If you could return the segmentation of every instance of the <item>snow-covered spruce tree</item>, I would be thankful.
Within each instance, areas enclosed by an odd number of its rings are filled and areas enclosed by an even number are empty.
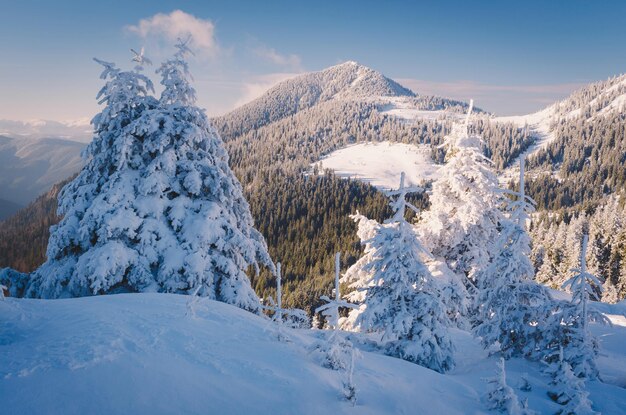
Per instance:
[[[351,311],[345,323],[348,329],[378,334],[380,343],[387,353],[443,373],[453,367],[453,346],[448,333],[449,322],[446,309],[440,298],[439,288],[425,264],[430,255],[422,246],[413,228],[404,218],[405,206],[416,209],[404,199],[406,190],[401,179],[400,191],[394,193],[398,198],[391,204],[396,214],[384,224],[380,224],[357,213],[353,218],[358,224],[358,234],[365,247],[365,254],[346,273],[342,280],[355,290],[346,296],[348,300],[361,304],[359,308]]]
[[[143,96],[143,90],[130,90],[125,79],[116,74],[103,91],[106,108],[94,120],[96,136],[88,152],[91,158],[76,180],[66,187],[60,197],[61,213],[66,216],[59,225],[52,229],[47,262],[36,272],[28,294],[37,297],[79,296],[121,291],[152,291],[186,293],[197,291],[198,295],[216,299],[256,312],[260,311],[260,303],[245,273],[249,266],[265,265],[274,270],[263,237],[254,229],[249,207],[243,196],[241,186],[228,166],[228,156],[220,138],[201,109],[195,106],[195,92],[189,82],[188,67],[184,57],[188,50],[184,42],[178,42],[176,55],[159,68],[164,88],[159,101]],[[116,108],[133,103],[126,120],[119,120],[120,111]],[[143,79],[139,74],[130,74],[124,78]],[[121,90],[126,94],[119,103],[117,92]]]
[[[440,177],[435,181],[429,198],[431,205],[429,209],[423,213],[418,228],[426,246],[435,256],[444,258],[448,265],[459,277],[460,281],[469,286],[471,292],[473,286],[470,282],[476,283],[477,271],[486,268],[492,258],[502,216],[499,207],[502,201],[502,196],[498,189],[497,177],[492,170],[491,163],[482,153],[481,138],[468,134],[468,122],[471,111],[471,105],[465,123],[454,125],[452,131],[445,139],[447,150],[447,162],[440,170]]]
[[[554,283],[556,284],[557,288],[563,285],[569,273],[580,265],[581,251],[581,243],[584,234],[588,234],[588,226],[587,219],[584,214],[579,214],[578,216],[571,218],[571,219],[567,227],[567,232],[563,249],[563,257],[559,267],[559,271],[555,277]]]
[[[589,309],[589,297],[597,298],[595,291],[601,289],[601,283],[595,276],[587,272],[585,255],[587,249],[588,237],[586,233],[582,239],[582,247],[580,251],[580,259],[579,268],[573,269],[574,275],[563,284],[563,288],[569,289],[572,293],[572,299],[569,307],[565,308],[563,314],[563,336],[561,343],[563,350],[563,359],[570,364],[575,375],[579,377],[594,379],[598,377],[598,370],[595,361],[599,347],[598,341],[590,332],[588,326],[590,320],[606,324],[610,324],[607,318],[602,314]]]
[[[486,380],[490,384],[485,398],[489,409],[504,413],[511,415],[529,415],[536,413],[528,408],[526,401],[520,401],[514,390],[506,383],[506,375],[504,359],[502,358],[497,361],[497,371],[495,376]]]
[[[108,288],[100,286],[100,281],[106,277],[87,269],[82,265],[98,261],[103,265],[98,269],[113,274],[124,273],[131,260],[121,245],[97,243],[101,233],[108,233],[106,229],[99,230],[100,224],[91,219],[90,211],[101,208],[99,196],[111,193],[110,185],[121,169],[125,168],[134,154],[140,154],[140,144],[131,131],[133,123],[147,110],[158,107],[158,101],[148,94],[153,90],[152,81],[137,71],[121,71],[114,64],[94,59],[105,68],[100,77],[107,82],[97,95],[98,103],[106,105],[91,121],[94,128],[94,138],[84,151],[83,156],[88,161],[77,177],[60,191],[58,213],[64,217],[59,224],[51,227],[47,251],[47,261],[31,275],[23,295],[29,297],[53,298],[67,296],[80,296],[99,292]],[[136,214],[120,208],[114,217],[112,208],[107,215],[109,222],[115,219],[119,221],[118,227],[137,221]],[[118,204],[118,199],[130,197],[128,188],[113,199],[110,194],[108,205]]]
[[[534,269],[530,259],[530,239],[525,228],[529,213],[533,210],[532,200],[524,192],[524,159],[520,163],[520,191],[511,193],[517,198],[509,204],[510,217],[501,219],[502,231],[495,250],[495,255],[490,265],[478,275],[478,294],[476,298],[476,314],[473,319],[475,325],[474,330],[486,348],[498,344],[500,350],[505,357],[516,355],[539,358],[543,352],[545,323],[550,319],[554,306],[553,301],[547,288],[534,282]]]

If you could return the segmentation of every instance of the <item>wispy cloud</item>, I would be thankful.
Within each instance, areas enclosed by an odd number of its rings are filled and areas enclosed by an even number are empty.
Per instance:
[[[135,25],[130,25],[125,27],[126,30],[137,35],[143,39],[162,41],[168,42],[172,44],[179,38],[184,38],[191,35],[191,41],[190,45],[196,54],[203,57],[214,57],[220,52],[220,48],[215,36],[215,26],[213,22],[209,20],[199,18],[179,10],[175,10],[168,14],[160,13],[148,18],[142,19]]]
[[[294,72],[301,72],[302,70],[301,58],[295,54],[284,55],[277,52],[274,48],[270,48],[266,46],[259,46],[254,49],[254,53],[258,56],[267,61],[271,63],[276,65],[283,66],[291,68]]]
[[[416,90],[424,94],[429,94],[435,91],[440,91],[458,94],[494,92],[516,92],[534,94],[541,94],[545,93],[558,94],[569,94],[574,90],[585,85],[584,83],[571,83],[538,85],[499,85],[479,83],[474,81],[462,80],[447,82],[436,82],[414,79],[398,79],[402,84]]]
[[[410,78],[408,79],[397,79],[401,84],[422,95],[434,95],[463,100],[475,99],[479,107],[501,114],[532,112],[541,109],[541,106],[545,106],[565,97],[577,89],[585,85],[584,83],[571,83],[536,85],[510,85],[488,84],[466,80],[459,80],[448,82],[437,82]]]

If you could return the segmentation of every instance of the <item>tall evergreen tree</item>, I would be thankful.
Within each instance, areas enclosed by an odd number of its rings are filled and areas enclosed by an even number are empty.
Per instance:
[[[365,246],[365,254],[346,273],[343,279],[354,291],[347,296],[350,301],[362,303],[359,308],[351,311],[346,323],[350,329],[379,334],[381,344],[389,354],[443,372],[453,367],[453,346],[448,333],[449,323],[445,307],[440,298],[439,287],[425,264],[430,255],[422,246],[412,226],[406,222],[404,215],[405,207],[410,205],[403,199],[406,194],[402,176],[399,192],[395,192],[396,200],[391,204],[395,214],[387,223],[381,224],[356,213],[353,217],[358,223],[358,234]]]
[[[501,194],[497,191],[498,185],[497,178],[492,169],[490,161],[483,155],[480,137],[469,135],[468,124],[471,111],[470,107],[465,124],[456,124],[444,142],[448,147],[448,161],[440,170],[440,177],[434,183],[430,197],[431,207],[423,213],[419,229],[425,240],[425,244],[435,256],[443,257],[451,269],[461,277],[475,281],[478,271],[485,268],[492,258],[491,254],[497,239],[502,216],[499,209],[502,199]]]
[[[493,261],[480,275],[476,302],[475,333],[480,336],[483,345],[487,347],[497,344],[504,356],[521,355],[537,357],[543,347],[545,323],[551,315],[553,302],[547,288],[534,282],[534,269],[530,260],[530,239],[525,228],[529,213],[533,210],[533,201],[524,193],[524,160],[520,159],[520,187],[518,192],[511,192],[516,199],[510,203],[511,214],[509,218],[502,220],[503,228]]]
[[[177,53],[159,68],[164,89],[158,101],[146,95],[146,88],[137,86],[140,82],[149,83],[141,74],[115,71],[107,66],[104,74],[112,79],[102,91],[107,106],[94,120],[97,135],[87,151],[91,158],[76,180],[66,187],[60,197],[61,212],[66,217],[52,231],[48,252],[48,261],[34,273],[27,295],[37,297],[81,296],[121,291],[153,291],[197,294],[229,303],[256,312],[260,311],[260,302],[250,285],[246,272],[249,267],[262,264],[274,269],[263,238],[254,228],[248,204],[244,199],[241,186],[228,166],[228,156],[220,138],[201,109],[195,106],[195,92],[189,82],[190,77],[185,56],[189,51],[185,42],[179,40]]]
[[[600,281],[587,271],[585,255],[587,250],[588,235],[584,234],[582,241],[582,246],[580,250],[580,262],[579,268],[572,269],[574,275],[563,284],[563,288],[569,289],[572,293],[571,306],[565,309],[564,317],[565,329],[562,341],[564,358],[571,366],[576,376],[594,379],[598,376],[598,370],[595,361],[599,347],[598,341],[590,332],[588,327],[589,321],[598,321],[604,323],[609,321],[601,314],[589,309],[589,297],[597,299],[595,291],[601,288]]]

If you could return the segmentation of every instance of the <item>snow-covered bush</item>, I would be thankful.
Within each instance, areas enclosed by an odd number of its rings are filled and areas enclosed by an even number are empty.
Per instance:
[[[487,393],[485,398],[488,404],[489,409],[494,410],[511,415],[530,415],[536,413],[528,408],[526,401],[521,401],[515,393],[513,389],[507,385],[504,359],[500,358],[497,363],[497,371],[494,377],[487,379],[489,385]]]
[[[314,342],[310,349],[310,352],[314,360],[318,362],[321,366],[339,372],[341,377],[342,391],[343,397],[354,405],[356,403],[357,391],[354,380],[354,371],[355,359],[359,354],[350,340],[345,337],[339,330],[333,329],[333,330],[322,332],[318,341]]]
[[[262,236],[254,227],[248,204],[244,198],[241,186],[228,165],[228,157],[222,141],[202,110],[195,105],[195,92],[188,81],[190,77],[184,55],[188,51],[184,42],[179,42],[177,54],[159,68],[164,88],[159,101],[148,94],[153,85],[139,72],[122,72],[106,62],[102,77],[108,80],[98,97],[107,106],[94,118],[95,138],[86,151],[88,162],[76,179],[61,191],[59,213],[65,217],[51,232],[46,263],[33,273],[26,296],[48,298],[89,295],[125,291],[152,291],[188,293],[196,289],[198,295],[226,302],[254,312],[260,311],[260,302],[250,285],[246,272],[250,266],[265,265],[274,268]]]
[[[9,296],[14,297],[22,297],[27,286],[29,281],[29,275],[9,268],[0,269],[0,284],[4,286]]]
[[[564,415],[591,415],[597,413],[591,408],[592,403],[588,398],[589,394],[585,388],[584,379],[575,375],[570,364],[563,358],[563,350],[559,355],[559,360],[552,364],[547,368],[546,373],[551,376],[550,387],[548,394],[552,400],[564,406],[558,413]]]
[[[320,340],[312,345],[311,349],[311,353],[315,359],[323,367],[334,370],[345,370],[349,367],[353,345],[343,334],[334,330],[320,332]]]

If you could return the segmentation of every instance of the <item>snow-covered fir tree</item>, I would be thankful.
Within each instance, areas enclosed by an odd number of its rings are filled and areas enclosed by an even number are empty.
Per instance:
[[[547,288],[534,282],[534,269],[530,259],[530,239],[525,228],[529,213],[533,211],[533,201],[524,193],[524,159],[520,163],[520,188],[518,192],[510,192],[517,199],[509,203],[510,217],[501,219],[502,231],[495,250],[494,258],[489,266],[478,274],[478,294],[476,298],[476,315],[472,317],[475,323],[474,332],[480,337],[484,347],[492,347],[495,343],[506,358],[512,355],[523,355],[529,357],[540,357],[543,352],[545,323],[552,315],[553,301]]]
[[[123,72],[106,63],[103,77],[109,80],[99,95],[106,106],[94,119],[95,137],[86,152],[89,159],[78,177],[64,188],[60,196],[59,213],[65,217],[51,232],[47,262],[33,274],[26,296],[48,298],[99,294],[123,291],[154,291],[180,293],[192,293],[229,303],[257,313],[260,309],[260,302],[250,285],[246,272],[250,266],[266,265],[275,271],[263,238],[253,226],[253,221],[240,184],[229,167],[227,154],[220,138],[201,109],[195,106],[195,92],[189,81],[186,42],[179,41],[177,53],[158,68],[164,88],[159,101],[148,95],[152,84],[139,72]]]
[[[340,333],[339,324],[339,308],[342,307],[354,309],[358,307],[341,300],[340,289],[340,254],[338,251],[335,256],[335,277],[334,300],[327,296],[322,296],[321,299],[327,303],[315,309],[315,315],[322,314],[330,327],[330,334],[324,333],[319,341],[313,344],[312,351],[322,366],[334,370],[340,371],[342,375],[342,391],[344,398],[354,405],[356,401],[357,390],[354,382],[354,371],[355,357],[357,353],[351,341]]]
[[[563,247],[563,257],[559,267],[559,271],[553,283],[557,283],[558,287],[562,286],[571,270],[576,268],[580,265],[581,251],[581,243],[584,234],[588,234],[588,227],[587,218],[583,215],[578,215],[570,220],[570,222],[567,227],[567,231]]]
[[[343,280],[354,290],[347,297],[350,301],[361,304],[359,308],[351,311],[345,323],[349,329],[378,334],[382,347],[391,355],[443,372],[453,367],[453,346],[448,333],[449,322],[446,309],[440,298],[439,287],[425,264],[430,255],[423,247],[413,227],[405,220],[404,211],[407,206],[414,208],[403,199],[406,193],[402,177],[399,191],[393,193],[396,198],[391,204],[394,210],[394,217],[384,224],[380,224],[357,213],[353,218],[358,224],[358,235],[365,247],[365,254],[345,274]]]
[[[486,398],[489,409],[504,413],[511,415],[531,415],[536,413],[528,408],[526,401],[521,401],[515,393],[515,391],[507,384],[506,377],[506,373],[504,359],[502,358],[497,361],[497,371],[495,376],[487,379],[489,385]]]
[[[440,176],[433,184],[432,192],[429,197],[431,207],[423,213],[418,228],[426,246],[435,256],[444,258],[448,265],[459,277],[459,281],[468,286],[471,293],[479,271],[487,267],[492,258],[502,216],[499,207],[502,201],[502,195],[497,191],[498,185],[497,178],[492,169],[491,162],[483,155],[481,139],[468,133],[468,124],[471,111],[470,107],[465,124],[456,124],[444,141],[447,148],[447,162],[440,170]],[[459,297],[466,298],[468,293],[460,293]]]
[[[314,344],[313,350],[321,362],[322,366],[335,370],[341,370],[348,374],[353,356],[353,346],[351,342],[339,333],[339,307],[345,307],[353,309],[358,307],[341,300],[339,279],[340,271],[340,252],[335,254],[335,277],[334,300],[325,295],[320,298],[327,303],[315,309],[315,315],[322,314],[330,330],[330,334],[324,336],[320,342]]]
[[[537,282],[544,284],[548,283],[558,274],[557,259],[560,255],[556,242],[557,230],[557,225],[553,222],[545,231],[541,240],[537,234],[541,231],[541,227],[536,226],[534,231],[533,240],[533,249],[535,252],[534,258],[535,256],[537,266],[537,270],[535,278]],[[537,253],[537,250],[541,250],[540,258]],[[539,239],[542,243],[538,243]]]
[[[124,275],[132,260],[128,256],[129,252],[123,249],[123,244],[97,244],[99,236],[113,231],[106,228],[99,229],[102,224],[92,220],[94,209],[102,209],[102,195],[111,193],[107,205],[114,205],[131,195],[110,190],[111,185],[120,177],[120,171],[129,162],[128,157],[133,154],[140,154],[139,143],[132,134],[132,126],[146,110],[158,108],[158,101],[148,93],[154,89],[152,83],[147,77],[136,71],[121,71],[114,64],[94,59],[105,68],[100,77],[107,82],[97,95],[99,104],[105,104],[103,110],[90,121],[94,127],[94,138],[82,154],[88,161],[75,179],[60,191],[58,214],[65,216],[61,222],[51,228],[47,251],[47,261],[30,276],[24,295],[30,297],[52,298],[66,296],[78,296],[101,292],[110,289],[113,284],[105,284],[103,280],[111,280],[110,275]],[[107,222],[119,221],[118,227],[128,227],[129,222],[137,222],[137,216],[123,207],[115,212],[111,209],[107,216]],[[103,265],[96,270],[88,265],[98,261]],[[135,260],[139,260],[138,256],[131,253]]]
[[[585,234],[582,239],[582,246],[580,250],[580,261],[579,268],[573,269],[574,275],[563,284],[563,288],[570,290],[572,294],[572,299],[570,305],[564,309],[563,317],[564,329],[564,337],[561,341],[563,348],[563,359],[570,364],[575,375],[579,377],[594,379],[599,375],[595,360],[598,353],[599,345],[597,339],[590,333],[588,325],[590,321],[596,321],[602,323],[608,323],[607,318],[602,314],[589,309],[589,301],[590,297],[598,299],[594,291],[601,289],[601,283],[596,277],[587,271],[585,257],[589,236]]]

